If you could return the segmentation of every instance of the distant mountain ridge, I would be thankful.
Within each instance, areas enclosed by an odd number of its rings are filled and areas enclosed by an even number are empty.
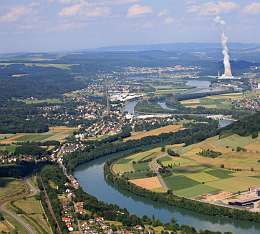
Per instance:
[[[127,45],[115,46],[101,47],[93,50],[96,51],[147,51],[157,50],[170,51],[187,50],[191,51],[210,49],[220,49],[221,47],[221,43],[167,43],[163,44],[156,44],[146,45],[142,44],[138,45]],[[230,49],[234,49],[234,50],[238,49],[245,50],[249,49],[251,50],[260,48],[260,44],[256,44],[254,43],[250,44],[242,43],[230,43],[229,45]]]

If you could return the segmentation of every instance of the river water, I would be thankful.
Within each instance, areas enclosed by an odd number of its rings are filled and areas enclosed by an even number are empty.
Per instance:
[[[79,181],[82,187],[86,192],[107,203],[116,204],[122,208],[126,208],[131,213],[140,216],[146,215],[150,217],[154,217],[159,219],[164,222],[168,222],[173,218],[180,224],[184,224],[193,226],[197,229],[206,229],[214,231],[231,232],[238,234],[260,234],[260,224],[243,221],[235,221],[231,219],[223,218],[219,218],[202,215],[182,209],[171,207],[144,199],[127,192],[120,192],[114,187],[110,185],[105,181],[104,174],[104,165],[106,161],[111,159],[115,156],[108,156],[90,162],[80,166],[75,171],[75,176]]]

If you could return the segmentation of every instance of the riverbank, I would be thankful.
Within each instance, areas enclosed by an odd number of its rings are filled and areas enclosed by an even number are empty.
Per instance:
[[[260,224],[246,221],[237,221],[232,219],[203,215],[196,212],[192,212],[186,209],[183,209],[171,206],[136,195],[125,190],[120,190],[112,184],[107,182],[104,175],[104,168],[105,162],[113,158],[117,158],[119,155],[114,155],[105,156],[85,163],[75,169],[74,174],[83,190],[87,192],[87,193],[108,204],[115,204],[120,207],[127,209],[129,213],[134,214],[140,217],[147,216],[151,218],[159,219],[164,223],[170,222],[173,218],[179,225],[187,225],[195,227],[198,230],[202,229],[217,230],[223,233],[228,232],[239,234],[259,234]]]
[[[137,186],[121,176],[116,175],[112,170],[112,166],[114,162],[119,159],[114,159],[107,162],[104,167],[104,171],[105,177],[109,183],[111,183],[121,190],[125,190],[130,192],[134,194],[157,202],[161,202],[166,204],[170,206],[173,206],[186,209],[197,212],[203,214],[213,216],[226,217],[239,220],[243,220],[256,222],[260,223],[260,214],[258,213],[249,212],[245,210],[230,208],[213,204],[198,201],[181,197],[174,195],[170,190],[166,193],[161,193],[153,192]]]
[[[173,208],[173,206],[166,205],[159,202],[155,202],[148,198],[134,195],[126,190],[122,191],[117,189],[116,186],[109,185],[105,180],[104,175],[104,166],[105,162],[111,160],[111,158],[118,158],[133,152],[118,152],[114,145],[113,150],[117,154],[108,153],[108,149],[106,146],[106,153],[99,156],[99,152],[88,153],[79,157],[82,159],[80,164],[86,163],[75,170],[74,174],[80,183],[82,187],[86,191],[100,200],[109,203],[116,204],[120,207],[128,209],[130,213],[136,214],[139,216],[147,215],[150,217],[160,218],[162,221],[167,222],[174,218],[181,224],[188,224],[200,229],[200,228],[207,229],[219,230],[223,232],[233,232],[237,234],[242,234],[246,233],[251,234],[255,234],[259,233],[260,227],[259,225],[253,222],[240,221],[236,221],[236,219],[228,219],[215,216],[202,215],[197,212],[190,212],[186,209]],[[158,137],[158,143],[165,143],[164,139],[169,139],[169,135]],[[132,142],[129,146],[132,150],[141,144],[137,142]],[[150,141],[154,142],[155,138],[154,137],[144,140],[145,145],[149,144]],[[193,139],[200,140],[192,134],[187,132]],[[76,154],[71,158],[77,158]],[[180,137],[175,138],[180,140]],[[126,142],[123,146],[126,147]],[[201,132],[199,129],[197,132]],[[176,141],[172,138],[172,140]]]
[[[70,219],[72,221],[77,221],[78,224],[86,224],[77,227],[79,232],[85,231],[80,228],[89,227],[84,230],[95,231],[95,233],[150,233],[157,234],[166,233],[201,234],[220,234],[220,232],[199,229],[197,230],[190,225],[180,225],[173,219],[169,222],[164,224],[159,220],[154,218],[150,218],[146,216],[141,217],[131,213],[117,205],[104,202],[99,200],[95,197],[83,190],[81,187],[75,188],[69,185],[67,178],[61,168],[56,165],[50,165],[43,168],[39,174],[42,182],[40,183],[45,187],[43,189],[50,198],[48,202],[54,208],[53,213],[62,229],[62,233],[68,233],[72,231],[66,229],[61,219],[60,214],[65,214],[60,203],[67,204],[66,207],[70,207],[71,214]],[[81,215],[75,211],[74,214],[72,204],[78,204],[82,204],[81,210],[84,211]],[[60,199],[62,197],[70,200],[66,202]],[[98,225],[102,226],[98,230]],[[63,219],[68,216],[62,216]],[[55,183],[55,187],[51,186]]]

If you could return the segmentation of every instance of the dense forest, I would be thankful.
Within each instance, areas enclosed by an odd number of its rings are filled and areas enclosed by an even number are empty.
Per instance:
[[[25,143],[20,146],[17,146],[14,153],[16,155],[31,155],[35,157],[36,158],[40,157],[46,154],[47,153],[46,149],[41,147],[36,143]]]
[[[44,119],[40,116],[37,105],[26,105],[25,103],[12,100],[6,101],[0,98],[0,134],[3,133],[32,132],[45,132],[49,130],[48,125]]]
[[[258,135],[259,130],[260,132],[260,112],[258,112],[254,114],[238,121],[229,126],[225,127],[221,132],[221,136],[222,135],[230,133],[234,133],[243,136],[247,136],[252,135],[253,138],[256,138]]]
[[[69,91],[79,89],[84,87],[84,83],[80,80],[74,78],[73,74],[69,71],[52,67],[28,66],[24,64],[12,64],[10,65],[2,65],[0,71],[0,98],[10,99],[11,98],[22,98],[35,97],[40,98],[53,97],[57,97],[62,94]],[[22,77],[14,77],[20,74]]]
[[[48,162],[41,162],[39,163],[22,161],[15,164],[1,165],[0,166],[0,177],[11,177],[18,178],[25,177],[30,175],[34,172],[38,170],[46,164],[48,164]]]

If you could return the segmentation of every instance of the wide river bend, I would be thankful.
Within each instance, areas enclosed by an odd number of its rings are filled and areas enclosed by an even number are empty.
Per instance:
[[[173,218],[180,224],[184,224],[192,226],[199,230],[202,229],[206,229],[214,231],[231,232],[235,234],[260,234],[260,224],[243,221],[236,221],[226,218],[219,218],[202,215],[182,209],[177,208],[153,202],[139,197],[127,192],[120,192],[114,187],[107,183],[104,177],[104,165],[106,161],[111,159],[116,156],[108,156],[106,157],[100,158],[80,166],[76,169],[74,174],[79,181],[83,189],[88,193],[100,200],[108,203],[115,204],[122,208],[126,208],[131,213],[140,216],[146,215],[150,217],[154,217],[159,219],[164,222],[168,222]]]

